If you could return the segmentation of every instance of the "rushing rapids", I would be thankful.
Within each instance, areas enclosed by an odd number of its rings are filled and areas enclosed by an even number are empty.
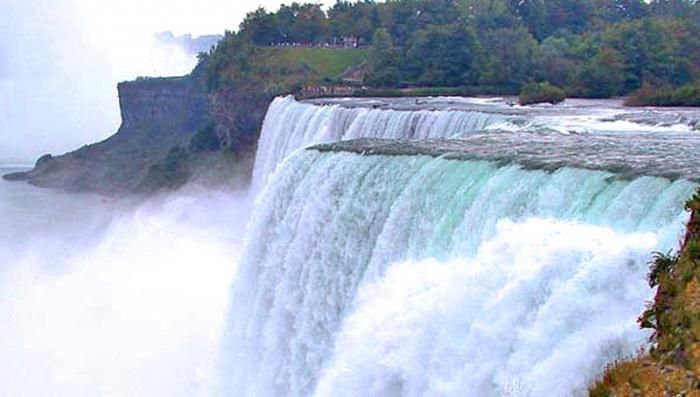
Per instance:
[[[513,115],[464,112],[458,140],[416,140],[416,123],[397,121],[427,111],[320,106],[279,99],[270,108],[259,150],[258,179],[279,165],[260,192],[248,231],[246,247],[232,291],[223,375],[224,390],[250,396],[499,396],[582,395],[608,362],[635,353],[648,336],[635,321],[654,292],[645,283],[651,252],[675,248],[687,217],[682,205],[696,188],[700,141],[694,135],[606,134],[591,136],[545,135],[494,131],[480,133],[489,117],[495,123]],[[425,129],[441,137],[453,137],[446,121],[441,128]],[[351,139],[358,136],[381,137],[384,132],[390,139]],[[444,111],[423,119],[450,118]],[[382,113],[361,124],[360,118],[372,113]],[[341,142],[298,148],[334,139]],[[678,151],[665,151],[680,143]],[[674,159],[689,152],[684,161]]]
[[[461,137],[503,121],[507,117],[502,114],[473,110],[423,110],[407,108],[392,109],[376,108],[365,106],[347,107],[336,104],[332,105],[320,105],[298,102],[292,97],[276,98],[270,107],[262,129],[253,177],[253,191],[259,191],[278,163],[297,149],[314,144],[359,138],[401,138],[428,139]]]

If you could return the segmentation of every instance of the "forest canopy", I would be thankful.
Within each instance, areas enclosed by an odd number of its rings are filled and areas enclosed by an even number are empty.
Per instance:
[[[208,54],[201,55],[212,85],[224,83],[220,76],[225,70],[241,78],[256,74],[259,66],[249,60],[259,48],[312,47],[368,47],[364,84],[375,87],[448,87],[481,86],[498,87],[511,92],[533,82],[545,82],[564,88],[569,96],[606,97],[629,94],[643,87],[669,89],[696,84],[700,69],[700,1],[692,0],[532,0],[390,0],[383,2],[364,0],[353,2],[341,0],[327,10],[316,4],[291,3],[274,12],[260,8],[249,13],[236,32],[228,32],[223,40]]]

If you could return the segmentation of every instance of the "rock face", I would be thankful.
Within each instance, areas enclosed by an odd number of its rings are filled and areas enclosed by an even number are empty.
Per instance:
[[[424,155],[450,159],[494,161],[505,164],[515,163],[527,168],[553,171],[567,167],[613,172],[617,178],[633,179],[643,176],[655,176],[674,180],[683,179],[700,184],[700,177],[697,172],[700,167],[700,138],[695,133],[673,136],[657,134],[627,133],[622,137],[618,134],[593,134],[577,135],[551,134],[541,135],[528,132],[513,132],[492,130],[486,133],[473,133],[458,139],[433,139],[427,140],[367,138],[341,141],[313,146],[312,149],[328,152],[342,151],[366,155]]]
[[[261,126],[267,112],[268,107],[274,96],[263,92],[255,86],[248,87],[239,83],[237,87],[222,88],[210,94],[210,114],[215,127],[215,131],[221,142],[222,146],[238,154],[244,154],[254,152],[260,132]]]
[[[6,175],[5,180],[25,180],[34,185],[72,191],[87,191],[110,195],[135,191],[151,166],[162,160],[173,147],[187,144],[194,134],[209,122],[209,101],[204,87],[189,76],[177,78],[142,79],[119,84],[118,88],[122,120],[122,124],[117,133],[104,141],[83,147],[75,151],[59,156],[42,156],[33,170],[25,173]]]
[[[135,81],[119,83],[118,87],[122,121],[122,125],[120,129],[121,137],[133,136],[140,133],[157,133],[157,137],[165,139],[175,138],[179,135],[191,135],[192,130],[197,130],[205,122],[208,111],[208,102],[206,92],[190,76],[178,78],[140,79]],[[167,130],[171,130],[170,134],[162,135]]]

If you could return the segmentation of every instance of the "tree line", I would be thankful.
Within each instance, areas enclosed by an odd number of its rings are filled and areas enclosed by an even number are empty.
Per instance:
[[[370,45],[365,84],[377,87],[417,86],[457,87],[462,86],[492,86],[514,91],[530,82],[547,82],[565,89],[570,96],[607,97],[629,93],[643,87],[680,87],[695,82],[700,71],[700,0],[694,0],[505,0],[389,0],[382,2],[363,0],[352,2],[341,0],[327,10],[316,4],[291,3],[272,13],[260,8],[248,14],[236,32],[228,32],[224,40],[207,58],[219,63],[218,68],[226,67],[226,59],[240,59],[250,47],[291,44],[327,45],[348,42],[361,46]],[[228,50],[235,49],[239,54],[220,55]]]

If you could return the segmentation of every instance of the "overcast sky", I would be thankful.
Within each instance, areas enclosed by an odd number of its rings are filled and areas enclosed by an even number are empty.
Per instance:
[[[0,0],[0,161],[29,161],[44,153],[57,154],[104,138],[115,132],[119,123],[116,83],[143,75],[177,75],[187,73],[193,65],[194,59],[177,48],[159,48],[153,40],[153,33],[168,31],[178,34],[191,33],[195,35],[223,33],[226,29],[234,30],[247,12],[263,6],[271,10],[277,9],[284,1],[270,0],[241,1],[235,0]]]

